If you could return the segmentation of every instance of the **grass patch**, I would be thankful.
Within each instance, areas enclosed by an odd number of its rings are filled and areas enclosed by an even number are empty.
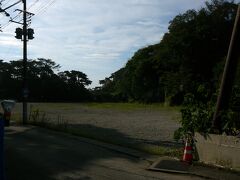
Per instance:
[[[53,109],[60,110],[71,110],[79,106],[79,105],[83,105],[80,103],[75,103],[77,104],[71,103],[30,103],[30,110],[31,108],[45,110],[51,109],[55,110]]]
[[[145,110],[166,111],[176,111],[180,112],[181,107],[179,106],[166,106],[162,103],[145,104],[141,103],[29,103],[29,109],[33,108],[36,109],[40,109],[46,111],[59,111],[78,110],[79,108],[83,108],[102,109],[123,110],[124,111]],[[21,113],[21,108],[22,104],[18,103],[17,108],[13,109],[19,113]]]
[[[166,110],[170,111],[172,110],[177,111],[181,109],[181,107],[177,106],[165,106],[164,104],[160,103],[149,104],[135,103],[86,103],[82,105],[89,107],[89,108],[106,109],[126,110],[144,110],[142,109],[151,110]]]

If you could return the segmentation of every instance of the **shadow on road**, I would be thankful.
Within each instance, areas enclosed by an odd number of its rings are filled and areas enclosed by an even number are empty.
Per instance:
[[[5,135],[5,149],[6,165],[7,179],[12,180],[33,180],[43,180],[54,179],[59,176],[63,179],[67,179],[69,173],[71,177],[75,174],[78,178],[76,179],[92,179],[88,174],[84,174],[85,170],[97,162],[104,160],[109,160],[121,158],[129,160],[133,162],[138,162],[139,159],[116,153],[95,145],[83,142],[76,137],[36,127],[31,127],[20,131],[8,129]],[[114,129],[108,129],[87,125],[77,125],[75,128],[86,133],[88,131],[97,132],[100,139],[109,138],[109,136],[114,136],[113,140],[126,140],[131,143],[135,142],[135,140],[130,138]],[[109,167],[113,161],[109,161]]]
[[[177,148],[182,147],[182,144],[178,142],[173,141],[153,140],[146,139],[140,138],[135,138],[118,131],[119,130],[114,129],[98,127],[93,125],[85,124],[72,124],[68,125],[68,130],[73,134],[80,135],[86,137],[95,139],[115,144],[122,145],[130,146],[133,145],[140,146],[146,144],[144,145],[148,145],[159,146],[169,148]]]

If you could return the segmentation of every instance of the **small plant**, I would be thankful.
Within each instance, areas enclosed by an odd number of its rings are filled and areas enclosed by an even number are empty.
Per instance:
[[[215,110],[215,106],[216,98],[210,94],[208,90],[202,85],[200,85],[197,90],[196,94],[187,94],[184,99],[184,106],[181,111],[182,115],[181,124],[183,126],[176,130],[174,134],[174,139],[177,140],[184,139],[184,136],[189,132],[193,133],[197,132],[206,134],[211,131],[213,116]],[[240,112],[235,112],[231,108],[220,112],[220,116],[221,126],[222,132],[228,135],[238,135],[240,132]],[[231,106],[238,104],[237,97],[239,97],[239,89],[234,88],[233,92],[232,97],[230,105]]]
[[[36,124],[37,123],[39,119],[40,113],[39,109],[34,109],[32,105],[30,108],[29,121],[30,122],[34,124]]]
[[[44,111],[40,111],[40,109],[36,108],[35,110],[32,105],[30,108],[29,121],[28,123],[34,125],[42,127],[50,128],[51,129],[67,131],[69,125],[68,120],[64,119],[64,117],[63,116],[58,114],[56,119],[54,119],[50,118],[48,114]]]
[[[69,125],[68,121],[64,119],[64,117],[60,115],[58,115],[57,118],[57,126],[59,129],[66,130],[68,129],[68,125]]]
[[[240,134],[240,131],[239,112],[235,112],[231,110],[225,110],[227,111],[222,111],[221,114],[222,129],[224,133],[228,135],[232,135],[235,136]]]
[[[200,85],[197,90],[198,91],[194,94],[187,94],[184,98],[184,102],[183,107],[181,110],[182,115],[182,119],[180,121],[182,125],[179,129],[175,131],[174,135],[174,139],[177,140],[184,139],[185,135],[189,133],[189,132],[193,134],[196,132],[208,133],[210,130],[215,107],[213,101],[210,100],[210,94],[203,85]]]
[[[47,114],[46,112],[42,111],[39,110],[41,109],[35,108],[32,106],[30,107],[30,111],[28,123],[35,125],[40,125],[38,126],[46,127],[49,123],[50,125],[50,119]]]

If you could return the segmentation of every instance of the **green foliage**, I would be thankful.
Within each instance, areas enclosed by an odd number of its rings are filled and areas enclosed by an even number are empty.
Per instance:
[[[184,106],[181,111],[182,115],[181,123],[182,127],[177,130],[174,135],[174,138],[178,140],[190,131],[193,135],[195,131],[196,132],[207,133],[211,130],[211,126],[215,107],[213,101],[209,99],[211,99],[210,94],[207,90],[203,85],[200,85],[197,90],[195,94],[187,94],[184,99]]]
[[[215,110],[216,96],[214,93],[213,97],[204,85],[200,85],[197,90],[194,94],[187,94],[184,99],[184,105],[181,111],[182,115],[181,123],[182,127],[175,131],[174,135],[174,139],[178,140],[182,138],[189,132],[193,133],[197,132],[206,134],[210,132],[212,127],[213,115]],[[222,132],[228,135],[238,135],[240,132],[239,106],[239,100],[238,96],[240,91],[238,87],[234,87],[233,91],[230,108],[222,111],[219,113],[220,119]]]
[[[29,93],[29,101],[43,101],[41,102],[50,101],[86,101],[91,99],[91,93],[85,88],[92,83],[87,77],[87,75],[79,71],[71,70],[73,71],[68,71],[60,72],[57,74],[54,72],[59,71],[60,66],[53,61],[49,59],[40,58],[36,60],[29,60],[27,64],[27,78]],[[0,98],[5,99],[9,98],[14,99],[21,101],[22,83],[22,74],[23,64],[21,60],[15,61],[5,62],[0,59]]]
[[[160,43],[143,48],[137,51],[131,59],[127,62],[126,66],[114,73],[108,78],[101,82],[102,86],[98,88],[98,95],[110,94],[112,99],[122,101],[155,102],[161,102],[168,101],[173,104],[181,104],[183,100],[184,95],[190,93],[194,94],[196,87],[202,84],[211,84],[210,88],[213,93],[218,88],[220,72],[222,72],[223,62],[226,57],[237,8],[237,3],[221,0],[213,0],[206,3],[206,6],[198,10],[189,10],[182,14],[177,15],[170,23],[168,28],[169,30],[163,37]]]
[[[222,128],[225,133],[229,135],[236,135],[240,134],[240,87],[237,85],[233,87],[230,103],[230,108],[220,113],[221,116]]]
[[[236,128],[236,124],[237,126],[234,116],[235,113],[231,110],[227,110],[222,112],[221,111],[222,128],[223,132],[224,132],[229,135],[235,135],[239,133],[237,129]]]

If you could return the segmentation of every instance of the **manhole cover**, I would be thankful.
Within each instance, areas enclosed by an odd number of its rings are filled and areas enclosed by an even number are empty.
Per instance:
[[[156,162],[152,165],[150,166],[149,170],[160,171],[170,172],[179,173],[189,173],[190,165],[189,165],[186,163],[173,159],[167,157],[163,157],[165,158],[162,158]]]

